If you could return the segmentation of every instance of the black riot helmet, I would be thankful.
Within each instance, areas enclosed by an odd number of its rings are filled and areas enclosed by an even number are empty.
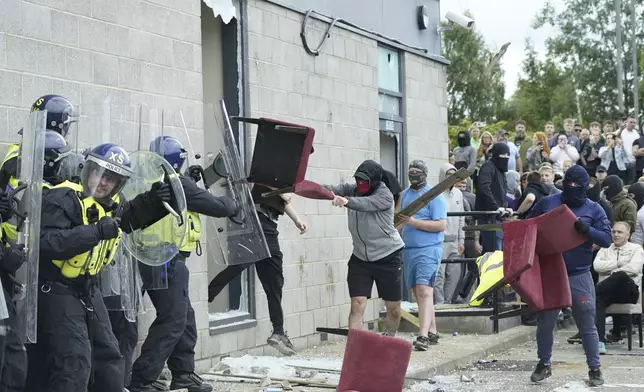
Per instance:
[[[46,95],[37,99],[31,107],[31,112],[47,110],[47,117],[46,130],[54,131],[65,137],[67,136],[71,123],[75,122],[76,118],[74,114],[74,107],[70,101],[66,98],[58,95]]]

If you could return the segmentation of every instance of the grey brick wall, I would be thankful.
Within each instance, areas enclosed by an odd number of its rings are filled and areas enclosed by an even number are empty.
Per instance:
[[[302,47],[299,35],[302,15],[260,0],[251,0],[248,7],[250,104],[252,117],[265,116],[308,125],[316,128],[315,151],[310,160],[306,178],[322,183],[339,183],[351,177],[362,160],[377,158],[379,150],[377,77],[377,42],[335,27],[318,57],[309,56]],[[341,209],[333,208],[329,201],[306,200],[295,197],[293,203],[296,210],[309,225],[309,232],[302,237],[287,216],[282,218],[279,226],[284,262],[285,284],[283,300],[286,329],[296,347],[301,349],[320,342],[314,328],[346,326],[349,310],[349,298],[346,283],[347,262],[352,249],[347,226],[346,213]],[[244,348],[241,344],[263,345],[271,330],[265,294],[257,281],[256,290],[258,326],[254,330],[235,332],[237,340],[225,336],[213,337],[211,348],[223,353]],[[308,30],[309,45],[317,45],[327,25],[315,22]],[[380,300],[370,300],[365,319],[372,320],[377,317]],[[254,354],[275,352],[265,346],[248,350]]]
[[[428,182],[435,184],[438,180],[439,167],[448,160],[447,111],[446,78],[446,66],[407,52],[405,56],[406,125],[405,132],[406,156],[407,154],[405,165],[415,159],[424,159],[428,165]]]

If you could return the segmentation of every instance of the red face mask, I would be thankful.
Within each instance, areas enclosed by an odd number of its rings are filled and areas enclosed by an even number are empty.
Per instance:
[[[369,192],[370,186],[369,181],[360,180],[356,180],[357,188],[358,193],[363,194],[365,194]]]

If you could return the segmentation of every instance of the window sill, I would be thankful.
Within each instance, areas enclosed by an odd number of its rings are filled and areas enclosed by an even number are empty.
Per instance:
[[[245,316],[233,317],[228,319],[222,320],[210,321],[209,328],[209,335],[218,335],[230,332],[233,332],[246,329],[255,327],[257,324],[257,320],[250,318],[250,315],[243,315]]]

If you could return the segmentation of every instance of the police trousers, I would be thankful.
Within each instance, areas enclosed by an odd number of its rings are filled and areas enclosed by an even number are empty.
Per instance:
[[[16,306],[12,299],[12,294],[4,289],[4,294],[9,315],[9,318],[4,320],[0,329],[0,367],[1,371],[0,380],[0,391],[5,392],[22,392],[25,387],[27,372],[27,352],[21,340],[18,329]]]
[[[190,303],[189,294],[189,271],[183,258],[178,258],[173,263],[174,273],[168,284],[168,289],[146,291],[156,310],[156,317],[149,329],[148,334],[142,346],[140,355],[133,365],[130,386],[144,386],[157,380],[167,362],[168,367],[174,376],[195,372],[195,348],[197,340],[197,332],[194,311]]]
[[[119,350],[118,343],[112,331],[107,311],[100,290],[91,288],[89,293],[84,295],[62,283],[46,282],[39,287],[38,308],[38,343],[27,345],[29,365],[26,392],[124,392],[123,358]]]
[[[131,373],[132,369],[134,352],[138,342],[138,327],[136,322],[132,322],[126,319],[124,311],[108,311],[112,330],[118,342],[121,354],[124,358],[124,385],[129,385],[131,377]],[[105,300],[106,305],[111,301],[113,306],[109,307],[114,310],[121,302],[120,296],[113,296],[111,297],[106,297]]]

